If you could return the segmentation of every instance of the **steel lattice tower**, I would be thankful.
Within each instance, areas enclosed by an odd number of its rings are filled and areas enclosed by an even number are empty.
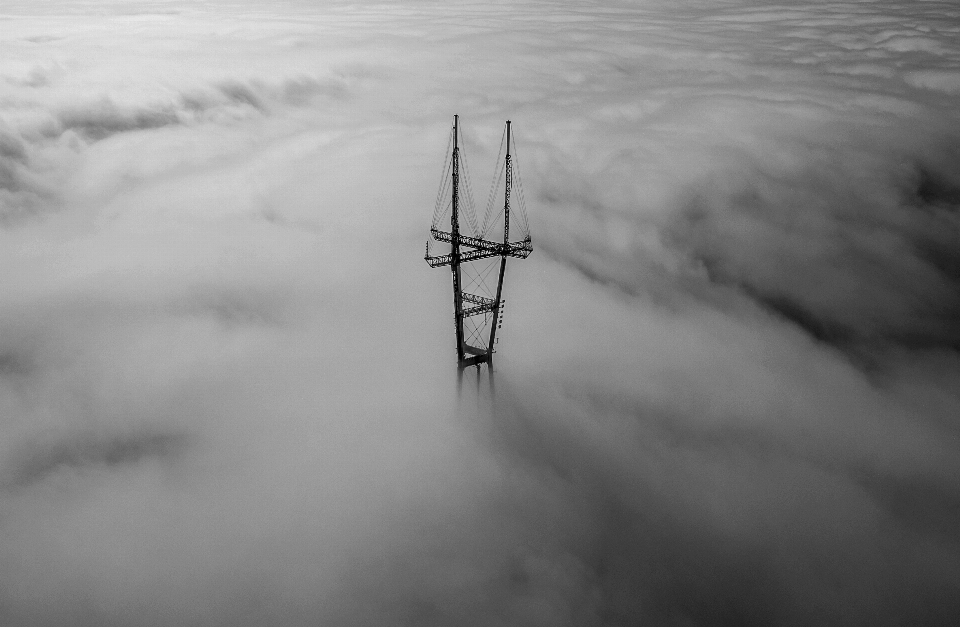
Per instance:
[[[485,363],[491,368],[497,330],[502,320],[502,286],[508,257],[525,258],[533,251],[523,203],[522,186],[517,205],[520,229],[524,237],[518,241],[510,242],[511,215],[511,196],[516,176],[511,150],[512,135],[511,122],[507,120],[501,150],[506,146],[502,170],[498,167],[482,225],[478,224],[470,192],[469,177],[461,178],[461,170],[466,168],[460,145],[459,116],[455,115],[452,133],[452,151],[445,166],[431,233],[433,240],[450,244],[450,253],[431,256],[429,240],[425,259],[431,267],[450,266],[452,270],[454,314],[458,366],[461,371],[470,366]],[[483,260],[498,258],[499,264],[495,293],[487,295],[475,293],[486,287],[485,279],[495,267],[488,264],[486,270],[473,270],[472,265]],[[444,214],[444,191],[450,185],[450,231],[439,229],[439,220]],[[499,226],[500,215],[503,223],[503,240],[499,242],[486,238],[486,234],[494,225]],[[501,178],[504,182],[503,211],[493,212]],[[471,281],[465,290],[464,275],[467,271],[480,278]],[[466,216],[465,224],[460,222]]]

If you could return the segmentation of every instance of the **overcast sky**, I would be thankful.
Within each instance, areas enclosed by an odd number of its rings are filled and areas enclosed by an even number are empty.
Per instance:
[[[775,625],[947,625],[960,621],[960,8],[951,2],[494,2],[53,1],[0,3],[0,624],[15,626],[476,625],[480,626]],[[482,206],[506,118],[512,122],[535,250],[530,259],[508,263],[494,400],[457,395],[449,271],[428,268],[422,257],[454,113],[460,114],[473,188]]]

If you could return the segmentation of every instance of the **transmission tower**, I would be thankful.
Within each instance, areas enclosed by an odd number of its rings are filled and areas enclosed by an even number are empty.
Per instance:
[[[461,151],[462,137],[459,126],[459,116],[455,115],[454,122],[430,231],[433,241],[449,244],[449,253],[431,255],[431,242],[427,242],[425,259],[431,267],[450,266],[452,272],[454,316],[458,365],[460,370],[485,363],[491,368],[497,331],[502,323],[503,308],[502,287],[508,257],[525,258],[533,251],[520,177],[511,153],[513,140],[511,122],[507,120],[494,174],[494,178],[482,222],[478,221],[465,157]],[[511,216],[511,196],[515,186],[517,190],[515,225],[522,239],[510,242]],[[488,239],[488,233],[498,231],[501,224],[503,229],[502,243]],[[440,223],[449,210],[450,231],[441,230]],[[497,207],[501,181],[503,192],[502,210]],[[493,288],[493,271],[500,268]]]

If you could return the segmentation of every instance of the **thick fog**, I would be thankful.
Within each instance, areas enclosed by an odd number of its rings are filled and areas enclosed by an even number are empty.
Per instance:
[[[960,623],[960,12],[954,2],[494,2],[43,2],[0,3],[0,625],[23,626],[475,625],[480,626],[775,625],[944,625]],[[454,113],[460,114],[473,188],[484,201],[506,118],[512,122],[534,244],[533,256],[508,263],[494,397],[470,370],[458,393],[449,269],[429,269],[422,257]]]

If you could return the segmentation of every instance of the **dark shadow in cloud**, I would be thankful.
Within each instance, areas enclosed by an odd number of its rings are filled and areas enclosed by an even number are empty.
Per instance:
[[[340,79],[331,78],[324,80],[317,80],[306,77],[295,78],[284,82],[279,90],[283,101],[293,106],[306,106],[315,98],[321,96],[339,100],[347,97],[349,93],[346,82]]]
[[[27,76],[8,76],[4,77],[7,83],[16,87],[35,88],[42,88],[50,85],[54,73],[50,70],[41,66],[35,66]]]
[[[668,227],[672,244],[692,261],[702,263],[711,282],[736,289],[801,328],[816,339],[845,349],[890,344],[911,348],[960,348],[960,329],[952,322],[960,318],[960,295],[954,271],[960,246],[960,224],[943,213],[957,211],[951,201],[956,192],[945,182],[924,175],[914,201],[881,208],[870,205],[863,190],[843,188],[844,180],[771,180],[760,170],[732,174],[741,183],[720,197],[703,190],[691,210],[680,212]],[[816,186],[834,184],[821,193]]]
[[[271,207],[262,209],[258,213],[259,217],[271,224],[278,227],[294,229],[316,234],[323,233],[325,229],[318,221],[314,221],[302,219],[292,219],[285,215],[280,211]]]
[[[325,100],[342,100],[350,94],[344,78],[300,76],[272,83],[259,80],[243,81],[227,80],[202,89],[185,90],[171,100],[121,104],[106,96],[55,110],[34,128],[26,127],[18,129],[0,124],[0,225],[10,226],[25,218],[58,208],[59,182],[68,178],[66,169],[74,165],[73,156],[85,144],[92,144],[120,134],[154,130],[173,126],[212,123],[269,115],[272,107],[309,107]],[[45,85],[53,71],[37,66],[28,80],[15,83],[21,87]],[[71,149],[65,151],[50,139],[63,138],[68,132]]]
[[[97,102],[72,108],[60,113],[58,120],[59,125],[55,133],[58,135],[67,130],[73,130],[89,141],[98,141],[115,134],[139,130],[152,129],[179,123],[177,112],[169,107],[147,108],[121,108],[105,97]]]
[[[55,127],[46,129],[47,136],[57,136],[70,129],[92,143],[120,133],[160,128],[190,121],[197,113],[202,115],[224,107],[247,107],[263,115],[269,114],[271,101],[294,106],[306,106],[318,95],[342,100],[348,92],[344,81],[332,78],[322,80],[307,77],[286,80],[278,85],[271,85],[261,82],[224,81],[211,90],[183,93],[176,104],[143,104],[124,107],[105,97],[95,102],[75,106],[62,111],[57,115]]]
[[[27,162],[27,153],[26,148],[22,140],[13,134],[0,129],[0,189],[13,193],[23,191],[24,185],[19,171]]]
[[[21,139],[10,133],[4,132],[0,129],[0,158],[10,159],[19,162],[24,162],[26,159],[26,149]]]
[[[29,190],[23,190],[15,192],[0,188],[0,225],[6,227],[18,224],[23,219],[40,214],[51,200],[50,195]]]
[[[521,465],[557,478],[589,502],[591,534],[574,550],[596,583],[601,624],[701,625],[705,626],[815,624],[847,625],[952,624],[960,614],[958,582],[950,577],[953,557],[938,559],[938,545],[951,557],[960,547],[960,486],[940,476],[903,475],[855,466],[847,460],[806,449],[761,427],[709,428],[654,406],[615,407],[618,401],[598,396],[591,401],[575,391],[558,415],[546,415],[538,405],[515,396],[517,391],[503,384],[497,421],[501,443]],[[605,429],[602,422],[628,420],[632,441],[623,444],[623,456],[578,423],[578,410],[595,416],[597,433]],[[925,544],[932,554],[916,549]]]
[[[7,225],[24,216],[33,215],[46,203],[50,203],[54,196],[50,185],[44,181],[43,177],[32,171],[27,143],[15,133],[0,127],[0,224]]]
[[[39,36],[28,37],[24,39],[26,41],[39,44],[48,43],[65,39],[61,36],[41,35],[37,35]]]
[[[8,350],[0,352],[0,379],[7,379],[24,377],[30,375],[34,370],[34,365],[30,359],[24,355],[11,350]]]
[[[173,313],[189,316],[204,317],[211,317],[227,327],[254,325],[252,326],[275,326],[279,324],[277,307],[271,301],[281,300],[277,294],[271,294],[252,289],[245,293],[210,287],[183,298],[175,300],[172,307]]]
[[[233,103],[246,104],[262,113],[266,112],[267,108],[263,100],[254,90],[251,86],[240,82],[233,81],[220,84],[219,89],[228,100]]]
[[[946,176],[933,170],[922,163],[917,169],[918,177],[916,196],[921,206],[930,206],[945,209],[952,212],[960,211],[960,181],[952,181]]]
[[[879,138],[848,129],[835,132],[851,143],[842,146],[819,127],[803,138],[783,136],[781,150],[792,158],[787,165],[765,163],[762,145],[752,152],[730,150],[729,158],[680,186],[664,207],[644,208],[643,173],[648,158],[641,152],[622,153],[597,182],[581,182],[574,172],[540,197],[567,230],[554,224],[540,240],[542,250],[596,280],[632,295],[645,294],[657,299],[672,292],[725,308],[734,300],[748,301],[803,330],[813,339],[851,353],[867,353],[888,348],[960,350],[960,198],[960,180],[950,172],[960,170],[960,155],[925,130],[911,146],[893,131]],[[633,166],[639,182],[625,184],[621,172]],[[869,161],[861,155],[873,150]]]
[[[540,415],[534,407],[515,402],[507,394],[501,407],[506,447],[532,472],[552,474],[590,503],[588,509],[593,515],[590,537],[572,549],[589,573],[596,586],[598,624],[611,625],[653,624],[662,625],[777,625],[789,617],[788,594],[773,572],[774,565],[758,544],[733,539],[676,498],[664,481],[667,477],[649,474],[656,463],[658,439],[654,429],[640,449],[651,455],[626,468],[592,443],[583,443],[581,435],[560,425],[551,417]]]
[[[960,485],[951,485],[938,478],[930,476],[898,476],[888,473],[863,471],[857,481],[883,508],[898,523],[920,534],[936,537],[953,544],[960,550]]]
[[[318,96],[339,100],[347,97],[349,92],[345,81],[336,77],[318,78],[301,76],[296,78],[288,79],[278,84],[270,84],[257,80],[247,82],[231,80],[220,83],[211,90],[194,91],[182,94],[181,103],[184,110],[193,114],[205,114],[224,107],[247,107],[264,115],[270,112],[271,104],[282,104],[299,107],[311,105]]]
[[[80,471],[93,468],[111,468],[137,464],[148,459],[171,459],[180,456],[188,446],[189,438],[183,433],[148,432],[144,433],[109,436],[105,437],[87,434],[65,441],[31,446],[12,457],[19,460],[9,464],[2,477],[2,486],[8,490],[25,488],[42,480],[61,469]]]
[[[704,259],[704,265],[711,279],[714,283],[730,287],[734,287],[769,311],[796,325],[817,341],[836,347],[850,347],[856,338],[854,330],[834,321],[821,318],[802,304],[788,295],[780,293],[764,293],[755,286],[747,283],[737,283],[729,278],[720,276],[716,271],[710,271],[710,263]]]

